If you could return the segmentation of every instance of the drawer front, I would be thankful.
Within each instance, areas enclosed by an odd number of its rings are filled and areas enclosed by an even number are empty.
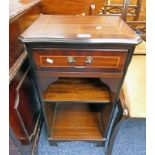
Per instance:
[[[114,50],[114,51],[95,51],[75,50],[71,50],[73,51],[65,50],[57,50],[44,49],[40,50],[34,50],[33,53],[33,58],[37,70],[49,70],[53,71],[57,69],[57,70],[64,71],[98,71],[117,72],[121,72],[123,69],[125,62],[127,54],[127,50],[125,51],[120,50],[118,51]]]

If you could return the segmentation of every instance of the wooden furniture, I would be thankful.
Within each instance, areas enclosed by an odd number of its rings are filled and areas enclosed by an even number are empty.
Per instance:
[[[135,31],[140,35],[143,40],[146,40],[146,19],[145,14],[146,7],[145,0],[139,0],[135,1],[125,0],[120,1],[118,0],[106,0],[104,4],[104,6],[100,11],[99,15],[106,15],[121,16],[122,19],[127,22],[128,25]]]
[[[9,96],[10,104],[9,108],[10,113],[9,117],[10,121],[10,124],[14,130],[15,133],[17,137],[23,144],[25,143],[29,143],[32,139],[32,138],[35,134],[37,125],[39,120],[38,120],[40,108],[38,97],[35,84],[33,80],[32,72],[28,64],[28,61],[25,61],[20,68],[16,74],[9,87]]]
[[[130,118],[123,121],[119,122],[113,132],[111,139],[112,140],[105,154],[106,155],[119,155],[123,152],[126,152],[123,154],[128,155],[132,155],[130,154],[136,155],[134,154],[140,155],[145,154],[146,150],[146,119],[144,118]],[[119,126],[119,131],[117,127],[117,126]],[[131,136],[128,136],[129,135]]]
[[[57,1],[53,0],[43,0],[41,1],[41,5],[42,13],[44,14],[67,15],[88,15],[92,14],[91,11],[93,8],[91,10],[92,4],[94,8],[95,7],[94,11],[94,15],[96,15],[100,12],[99,11],[103,5],[104,4],[104,0],[72,0],[61,0]]]
[[[17,139],[15,134],[14,133],[14,132],[10,126],[9,131],[9,155],[22,155],[20,154],[25,155],[30,155],[32,151],[32,144],[30,143],[26,145],[22,145],[18,139]]]
[[[32,10],[37,10],[40,3],[41,0],[9,0],[9,7],[10,5],[9,10],[9,18],[10,20],[18,16],[18,15],[22,15],[20,14],[25,13],[25,11]],[[31,9],[33,8],[37,8],[37,9]]]
[[[146,41],[146,21],[127,21],[127,24],[135,31],[139,34],[144,41]]]
[[[118,17],[84,16],[70,16],[48,15],[41,15],[21,36],[20,38],[27,48],[29,58],[35,74],[35,78],[39,92],[39,96],[42,101],[42,107],[44,114],[47,130],[48,138],[51,144],[58,141],[83,140],[87,141],[100,142],[102,143],[106,141],[107,135],[116,104],[118,99],[121,86],[135,47],[141,40],[139,36],[132,30]]]
[[[14,135],[20,145],[24,143],[23,150],[29,150],[29,153],[23,153],[22,149],[18,151],[22,154],[29,154],[32,152],[32,148],[34,143],[34,139],[36,136],[38,126],[40,121],[41,115],[41,109],[33,74],[29,62],[27,58],[27,53],[25,48],[21,41],[19,41],[19,37],[21,33],[33,23],[40,14],[40,1],[36,0],[35,1],[29,0],[30,1],[24,0],[10,0],[9,27],[9,78],[10,82],[9,87],[9,123],[11,131]]]
[[[21,33],[23,33],[25,29],[29,27],[35,20],[39,15],[40,13],[40,6],[39,1],[27,1],[21,0],[23,1],[15,0],[11,0],[10,4],[9,21],[9,58],[10,56],[9,63],[9,68],[13,67],[17,60],[18,59],[20,59],[20,57],[22,54],[24,50],[24,48],[23,44],[19,41],[18,37],[19,37]]]
[[[41,124],[42,126],[42,121],[40,121],[38,125],[38,126],[35,137],[34,142],[29,143],[31,142],[29,142],[27,145],[23,145],[17,138],[14,131],[13,132],[11,125],[9,128],[9,155],[32,155],[32,154],[36,155],[37,153],[37,143],[40,132]]]
[[[137,46],[136,50],[128,70],[127,75],[124,81],[121,92],[121,96],[120,97],[123,110],[124,111],[126,111],[126,117],[137,118],[146,118],[146,45],[144,41],[142,43]]]
[[[118,112],[113,125],[113,130],[111,134],[111,138],[110,138],[108,150],[107,155],[111,155],[112,153],[113,144],[114,144],[117,134],[119,131],[122,125],[127,119],[134,120],[145,120],[146,116],[146,45],[144,41],[136,47],[133,57],[128,69],[120,94],[120,100],[118,106]]]
[[[123,17],[121,18],[126,21],[127,19],[127,17],[131,17],[135,20],[138,20],[140,13],[142,2],[142,0],[138,0],[132,4],[131,5],[130,0],[123,0],[120,2],[119,0],[119,5],[117,1],[117,5],[115,1],[115,3],[110,0],[106,0],[102,11],[105,14],[119,15]]]

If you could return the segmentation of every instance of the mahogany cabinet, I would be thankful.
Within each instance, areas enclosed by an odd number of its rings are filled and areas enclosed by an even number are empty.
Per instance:
[[[19,39],[20,34],[24,32],[37,18],[40,14],[40,4],[38,0],[31,0],[27,2],[23,0],[19,1],[19,2],[16,0],[11,0],[10,3],[9,21],[9,68],[10,68],[14,65],[17,60],[21,55],[24,50],[24,46]]]
[[[34,81],[34,79],[28,60],[25,60],[25,61],[20,68],[16,74],[9,87],[9,97],[10,103],[9,107],[10,107],[9,111],[10,115],[9,120],[10,118],[10,124],[16,134],[16,136],[23,144],[25,143],[29,143],[32,139],[35,134],[36,130],[37,124],[39,120],[38,120],[40,109],[39,101],[37,92],[36,91],[36,87]]]
[[[28,56],[32,66],[39,95],[41,102],[47,129],[48,139],[52,145],[56,144],[55,142],[61,141],[84,140],[82,141],[96,142],[97,144],[101,144],[105,142],[107,138],[107,135],[117,102],[122,84],[135,47],[141,40],[139,36],[132,30],[128,26],[121,18],[109,16],[81,16],[41,15],[21,36],[20,38],[25,45],[28,52]]]
[[[9,91],[9,124],[11,129],[14,134],[16,139],[23,144],[26,144],[25,147],[29,147],[32,149],[31,145],[37,131],[37,129],[41,115],[40,102],[38,96],[35,82],[30,64],[27,58],[27,54],[24,46],[19,39],[20,34],[24,32],[26,28],[28,28],[37,18],[40,14],[40,0],[33,0],[35,1],[29,0],[30,1],[20,0],[22,1],[10,0],[9,27],[9,74],[10,78]],[[10,147],[12,148],[12,143],[10,143]],[[11,138],[10,141],[14,142]],[[12,150],[14,151],[15,146]]]

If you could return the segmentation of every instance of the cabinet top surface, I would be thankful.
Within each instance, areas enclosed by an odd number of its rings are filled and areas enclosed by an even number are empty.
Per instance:
[[[34,5],[40,2],[42,0],[9,0],[9,19],[12,20],[10,19],[14,18],[26,10],[30,8]]]
[[[141,40],[139,36],[119,17],[113,16],[72,16],[52,15],[41,15],[21,36],[21,40],[24,42],[59,42],[80,43],[103,43],[134,44],[138,44]]]

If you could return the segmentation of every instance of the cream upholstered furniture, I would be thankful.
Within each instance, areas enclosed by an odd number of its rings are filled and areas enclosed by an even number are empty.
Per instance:
[[[123,85],[121,90],[120,99],[121,106],[118,106],[119,111],[113,125],[112,131],[109,142],[108,141],[108,146],[106,155],[113,155],[114,142],[115,142],[117,134],[120,130],[122,125],[127,121],[135,121],[139,122],[140,121],[144,121],[145,123],[146,113],[146,46],[145,42],[143,42],[137,46],[128,69]],[[124,143],[124,142],[119,146],[123,147]],[[134,129],[136,128],[135,124],[132,125],[134,125]],[[130,125],[129,130],[131,127]],[[126,131],[128,131],[127,128]],[[130,153],[132,152],[131,150]]]
[[[134,55],[138,55],[137,54],[144,56],[146,55],[146,42],[144,41],[142,42],[138,45],[137,44],[136,48],[134,52]]]
[[[123,107],[124,113],[130,117],[135,118],[145,118],[146,116],[146,46],[145,42],[143,42],[137,46],[133,57],[128,69],[124,82],[122,87],[121,96],[121,103]]]

